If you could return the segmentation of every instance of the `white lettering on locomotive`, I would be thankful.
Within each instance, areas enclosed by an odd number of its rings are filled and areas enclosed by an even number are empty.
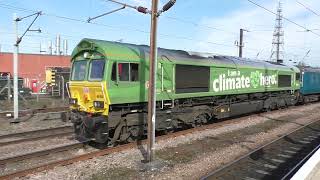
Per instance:
[[[265,87],[269,87],[272,85],[277,85],[277,76],[276,74],[272,75],[265,75],[259,71],[251,72],[250,76],[241,75],[240,71],[228,71],[227,75],[225,74],[220,74],[217,78],[213,80],[213,91],[216,92],[221,92],[231,90],[243,89],[252,88],[257,88],[262,86]]]

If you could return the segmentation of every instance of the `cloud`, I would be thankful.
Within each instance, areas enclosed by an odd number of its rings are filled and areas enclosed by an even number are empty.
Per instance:
[[[244,39],[245,44],[244,51],[244,56],[252,58],[257,58],[268,60],[271,54],[272,45],[273,31],[275,24],[275,15],[269,13],[264,10],[249,3],[244,6],[229,13],[222,17],[204,18],[200,21],[201,26],[219,27],[225,31],[218,31],[213,29],[208,33],[203,33],[203,27],[200,26],[198,30],[198,35],[202,41],[202,42],[196,44],[196,49],[201,51],[212,52],[231,55],[237,55],[237,48],[233,43],[239,39],[239,29],[242,28],[249,30],[251,32],[245,32]],[[284,42],[285,60],[293,59],[295,61],[301,61],[307,52],[311,49],[310,53],[304,60],[306,63],[320,66],[320,45],[319,47],[320,37],[308,32],[303,32],[303,29],[285,20],[283,21],[284,31]],[[320,28],[319,22],[319,18],[294,1],[286,0],[283,4],[283,15],[288,18],[304,26],[309,29]],[[271,2],[259,3],[271,10],[276,11],[277,4],[277,0],[272,0]],[[314,9],[320,9],[320,1],[315,0],[305,1],[308,5]],[[213,45],[203,42],[204,41],[228,44],[231,47]],[[320,31],[314,31],[316,32],[320,34]]]

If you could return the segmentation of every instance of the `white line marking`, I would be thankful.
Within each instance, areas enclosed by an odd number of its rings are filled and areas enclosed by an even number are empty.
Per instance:
[[[276,166],[268,164],[265,164],[262,166],[273,169],[278,168]]]
[[[257,180],[257,179],[249,177],[245,177],[244,180]]]
[[[294,147],[289,147],[292,149],[296,150],[300,150],[300,148]]]
[[[289,158],[293,157],[291,155],[279,154],[278,155],[280,157]]]
[[[315,139],[316,138],[312,138],[306,137],[308,138],[304,138],[304,140],[309,141],[311,141]]]
[[[257,173],[265,175],[270,175],[270,173],[262,170],[256,170]]]
[[[319,138],[317,136],[309,135],[311,136],[307,136],[313,138]]]
[[[311,142],[309,141],[301,141],[303,140],[297,142],[299,142],[305,144],[307,144]]]
[[[297,153],[297,151],[285,150],[284,151],[284,152],[293,154]]]
[[[270,159],[273,161],[279,163],[284,163],[285,161],[284,160],[276,159]]]

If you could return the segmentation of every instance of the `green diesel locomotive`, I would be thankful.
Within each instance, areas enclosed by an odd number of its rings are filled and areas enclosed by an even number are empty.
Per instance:
[[[297,103],[299,96],[300,80],[299,69],[285,65],[226,56],[218,56],[207,54],[194,53],[178,50],[173,50],[158,48],[156,94],[157,103],[156,133],[164,133],[197,126],[220,119],[258,111],[275,109],[293,105]],[[147,119],[146,121],[149,78],[149,46],[89,39],[83,39],[74,50],[72,54],[72,67],[69,88],[71,119],[74,124],[76,134],[79,140],[93,140],[100,143],[107,143],[111,145],[121,142],[131,142],[146,135]]]

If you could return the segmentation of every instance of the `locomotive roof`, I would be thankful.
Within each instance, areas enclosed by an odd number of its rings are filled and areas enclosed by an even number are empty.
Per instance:
[[[315,72],[320,73],[320,68],[318,67],[302,66],[304,67],[298,67],[302,70],[300,71],[307,72]]]
[[[206,65],[213,64],[216,66],[224,66],[239,67],[244,66],[254,68],[264,68],[282,70],[292,70],[299,71],[299,69],[293,66],[289,66],[275,63],[242,58],[230,56],[226,56],[216,55],[208,53],[201,53],[189,52],[181,50],[175,50],[160,48],[158,48],[158,57],[176,63],[190,64],[197,65]],[[76,47],[72,54],[72,59],[76,56],[83,51],[90,50],[95,50],[108,57],[111,57],[115,59],[136,59],[138,60],[147,58],[148,59],[150,51],[149,46],[145,45],[140,45],[124,43],[108,41],[92,39],[83,39]]]

